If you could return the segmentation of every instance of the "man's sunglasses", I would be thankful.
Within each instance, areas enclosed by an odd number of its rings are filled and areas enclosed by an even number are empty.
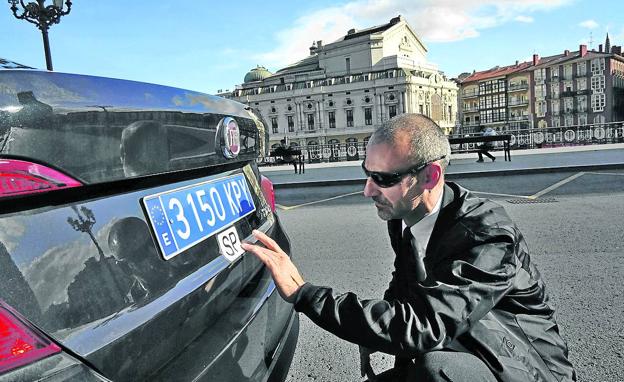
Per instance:
[[[412,175],[416,174],[430,164],[439,160],[443,159],[447,156],[445,155],[437,158],[418,165],[414,166],[402,171],[396,172],[385,172],[369,171],[365,166],[363,161],[362,164],[362,168],[366,176],[371,178],[373,182],[380,187],[385,188],[391,187],[395,185],[401,181],[404,177],[408,175]]]

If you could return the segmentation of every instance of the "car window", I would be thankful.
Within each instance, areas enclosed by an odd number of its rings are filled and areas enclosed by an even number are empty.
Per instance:
[[[252,115],[240,106],[230,106],[233,102],[206,95],[155,85],[91,77],[44,73],[11,70],[0,73],[0,83],[7,83],[7,91],[0,93],[0,155],[16,156],[54,166],[85,183],[94,183],[213,165],[230,161],[222,153],[222,133],[224,120],[231,118],[235,119],[240,146],[236,160],[253,160],[259,153],[257,128]],[[214,112],[211,104],[225,103],[233,113],[227,114]],[[219,110],[228,110],[219,104]]]

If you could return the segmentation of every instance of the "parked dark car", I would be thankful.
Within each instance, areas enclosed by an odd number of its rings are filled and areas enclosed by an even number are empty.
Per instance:
[[[263,122],[251,109],[232,101],[187,90],[123,80],[34,70],[0,59],[0,297],[0,381],[284,381],[298,338],[299,321],[291,306],[280,298],[268,272],[255,257],[241,250],[240,240],[253,241],[252,229],[261,229],[288,251],[291,245],[276,213],[272,184],[259,174],[255,159],[266,152],[266,134]]]

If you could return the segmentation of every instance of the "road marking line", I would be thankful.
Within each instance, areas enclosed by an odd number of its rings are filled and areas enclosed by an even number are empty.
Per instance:
[[[477,194],[489,195],[498,196],[508,197],[519,198],[530,199],[530,197],[528,196],[521,195],[517,195],[498,193],[494,193],[475,191],[471,190],[472,193]]]
[[[624,173],[612,173],[594,172],[586,172],[586,174],[601,175],[605,175],[620,176],[624,176]]]
[[[535,199],[540,197],[547,193],[552,191],[578,178],[584,175],[586,173],[584,172],[580,172],[560,181],[544,189],[533,195],[529,196],[529,199]]]
[[[325,202],[341,198],[354,195],[363,193],[363,191],[355,191],[357,192],[347,193],[349,194],[338,195],[333,197],[315,201],[310,202],[298,205],[290,206],[284,206],[276,203],[276,207],[278,207],[283,210],[290,210],[301,207]]]

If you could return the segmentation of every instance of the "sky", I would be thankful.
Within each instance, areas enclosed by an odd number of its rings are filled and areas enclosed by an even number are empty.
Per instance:
[[[609,32],[611,45],[624,45],[624,1],[612,0],[336,0],[215,1],[211,0],[165,1],[161,0],[110,1],[74,0],[70,14],[49,30],[54,71],[128,79],[178,87],[213,94],[220,90],[230,90],[242,83],[246,72],[260,64],[273,72],[308,56],[312,41],[323,40],[324,44],[337,40],[352,28],[361,29],[387,23],[393,16],[403,15],[428,49],[427,58],[449,77],[455,77],[462,73],[489,69],[531,59],[534,53],[545,56],[561,53],[566,49],[574,51],[583,43],[596,50]],[[0,0],[0,57],[37,68],[46,68],[41,33],[33,24],[14,18],[6,1]]]

